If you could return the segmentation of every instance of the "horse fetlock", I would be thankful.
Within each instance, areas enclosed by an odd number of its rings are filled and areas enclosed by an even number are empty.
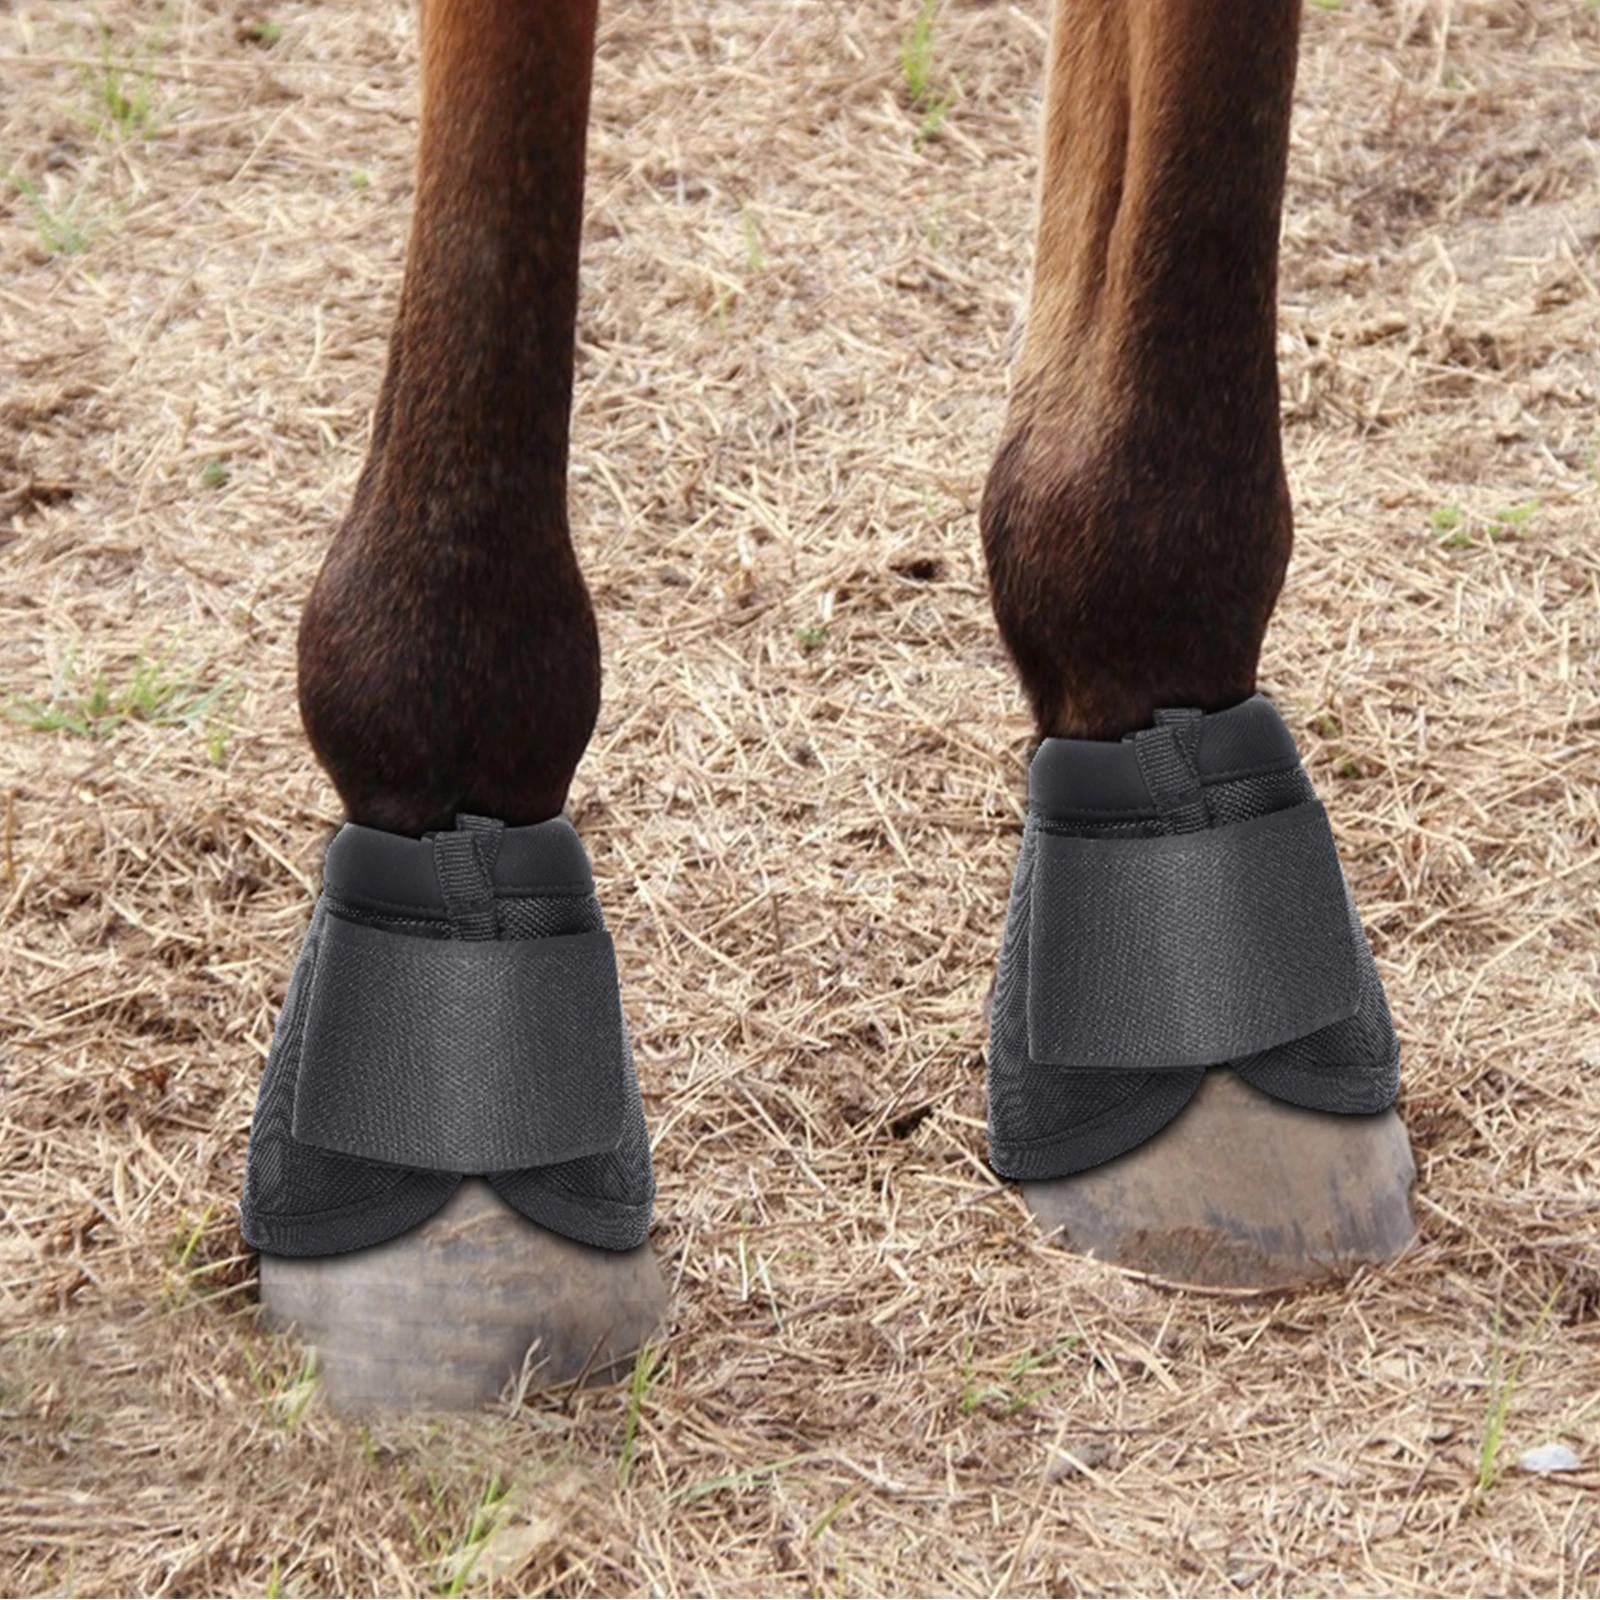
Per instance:
[[[1252,693],[1263,634],[1282,582],[1292,539],[1288,496],[1276,450],[1241,451],[1232,462],[1206,461],[1135,438],[1090,436],[1065,423],[1014,422],[1003,440],[987,481],[979,517],[994,614],[1044,735],[1110,739],[1148,723],[1155,706],[1174,703],[1218,711]]]
[[[599,711],[599,643],[593,608],[564,533],[512,549],[484,538],[480,530],[373,538],[354,517],[336,540],[304,610],[299,637],[299,700],[311,747],[339,790],[351,820],[394,832],[418,834],[463,810],[498,816],[519,825],[557,816]]]

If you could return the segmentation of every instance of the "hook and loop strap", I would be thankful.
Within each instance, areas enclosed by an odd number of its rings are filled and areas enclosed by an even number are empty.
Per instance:
[[[1315,800],[1221,828],[1191,827],[1192,807],[1205,799],[1184,793],[1181,771],[1169,765],[1176,741],[1170,736],[1148,742],[1166,769],[1153,787],[1167,832],[1159,837],[1108,840],[1041,831],[1029,910],[1028,1053],[1033,1062],[1081,1069],[1160,1070],[1216,1065],[1297,1039],[1355,1014],[1360,998],[1360,971],[1347,890],[1325,811]]]
[[[1155,725],[1132,736],[1140,772],[1156,805],[1164,835],[1205,830],[1210,820],[1198,768],[1198,746],[1202,713],[1197,709],[1163,709],[1154,711]]]
[[[458,813],[455,831],[441,831],[432,837],[435,871],[455,940],[493,940],[496,930],[493,883],[494,866],[506,825],[499,820]]]
[[[551,1165],[615,1148],[622,1136],[627,1090],[627,1050],[612,940],[605,932],[522,940],[498,940],[493,871],[506,828],[498,820],[462,814],[453,829],[432,836],[434,868],[451,931],[448,939],[426,938],[329,914],[325,923],[306,1020],[291,1130],[296,1139],[324,1149],[401,1166],[462,1173],[485,1173]]]
[[[607,932],[510,941],[425,939],[329,915],[325,921],[307,1013],[292,1122],[293,1138],[329,1150],[402,1166],[465,1173],[488,1173],[553,1164],[615,1148],[622,1137],[627,1088],[627,1055],[613,945]]]

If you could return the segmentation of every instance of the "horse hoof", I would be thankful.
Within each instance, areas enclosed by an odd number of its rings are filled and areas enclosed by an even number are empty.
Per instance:
[[[1416,1169],[1405,1130],[1394,1110],[1363,1116],[1344,1116],[1296,1108],[1256,1091],[1229,1069],[1211,1069],[1186,1109],[1155,1138],[1109,1163],[1065,1178],[1022,1184],[1022,1194],[1045,1232],[1067,1248],[1180,1285],[1272,1289],[1340,1278],[1360,1264],[1390,1261],[1416,1237],[1410,1195]]]
[[[505,1204],[485,1181],[467,1178],[437,1215],[397,1239],[348,1254],[311,1258],[260,1256],[260,1297],[270,1327],[294,1332],[317,1352],[324,1394],[335,1409],[348,1412],[469,1410],[494,1399],[527,1370],[531,1388],[617,1375],[665,1317],[666,1293],[649,1244],[620,1253],[579,1244],[528,1221]]]

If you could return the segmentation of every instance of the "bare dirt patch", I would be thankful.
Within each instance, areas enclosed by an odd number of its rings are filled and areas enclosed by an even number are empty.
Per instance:
[[[11,0],[0,13],[0,961],[0,1589],[22,1592],[1321,1593],[1592,1593],[1600,1583],[1600,695],[1600,406],[1600,14],[1584,0],[1357,0],[1308,10],[1283,262],[1282,383],[1300,539],[1263,665],[1327,802],[1405,1047],[1404,1111],[1418,1150],[1422,1242],[1399,1266],[1337,1290],[1269,1301],[1172,1293],[1046,1248],[984,1163],[981,1016],[1018,837],[1030,726],[991,627],[974,524],[1027,260],[1044,7],[949,0],[933,34],[934,97],[910,106],[901,55],[913,4],[612,3],[605,16],[592,137],[573,481],[578,536],[606,635],[606,709],[573,796],[616,938],[662,1181],[656,1234],[675,1304],[623,1470],[629,1401],[619,1388],[553,1397],[483,1419],[359,1428],[326,1414],[292,1350],[259,1333],[235,1213],[256,1081],[338,808],[298,734],[292,667],[296,612],[360,463],[401,264],[415,111],[413,20],[407,4]],[[1523,1447],[1568,1442],[1584,1470],[1537,1478],[1514,1467]]]

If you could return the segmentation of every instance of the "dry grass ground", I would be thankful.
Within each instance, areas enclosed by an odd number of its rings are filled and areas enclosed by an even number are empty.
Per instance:
[[[300,738],[292,689],[296,612],[360,463],[401,264],[415,111],[413,16],[402,0],[234,6],[233,0],[0,0],[0,1006],[0,1589],[19,1592],[1289,1593],[1593,1594],[1600,1586],[1600,483],[1600,17],[1592,0],[1346,0],[1308,10],[1285,239],[1281,355],[1300,542],[1263,664],[1326,799],[1401,1032],[1423,1236],[1402,1263],[1333,1291],[1258,1300],[1173,1293],[1048,1249],[984,1165],[981,1014],[1017,841],[1030,729],[987,613],[975,524],[1027,256],[1045,6],[951,0],[936,16],[925,104],[910,106],[902,56],[913,0],[612,0],[605,18],[592,141],[574,469],[577,533],[605,626],[606,709],[573,796],[615,934],[658,1153],[658,1247],[673,1287],[673,1321],[646,1387],[552,1396],[481,1419],[356,1427],[326,1413],[287,1348],[260,1333],[235,1213],[254,1091],[337,805]],[[1562,1478],[1518,1471],[1520,1449],[1560,1438],[1586,1463]]]

